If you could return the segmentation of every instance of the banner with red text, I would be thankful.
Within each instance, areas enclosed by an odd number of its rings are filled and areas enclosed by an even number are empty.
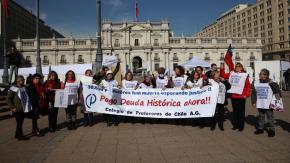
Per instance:
[[[217,100],[218,92],[219,88],[218,85],[207,86],[200,89],[181,90],[175,89],[168,89],[164,90],[160,89],[147,89],[129,90],[113,88],[102,88],[92,84],[84,85],[83,88],[84,103],[87,111],[101,113],[118,115],[127,116],[139,117],[158,118],[187,118],[210,117],[214,116]]]

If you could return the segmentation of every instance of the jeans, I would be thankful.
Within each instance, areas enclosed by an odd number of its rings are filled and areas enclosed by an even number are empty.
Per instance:
[[[18,75],[18,67],[15,65],[10,65],[9,79],[9,83],[11,83],[13,76],[13,71],[14,73],[14,81]]]
[[[266,122],[267,123],[269,124],[268,130],[275,131],[274,122],[274,113],[273,109],[258,109],[259,114],[258,115],[258,129],[263,130],[264,130]]]

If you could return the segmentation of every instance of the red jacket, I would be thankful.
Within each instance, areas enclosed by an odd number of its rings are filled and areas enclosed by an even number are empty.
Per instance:
[[[242,95],[236,94],[231,94],[231,98],[242,98],[244,99],[250,96],[251,94],[251,84],[249,80],[249,79],[248,77],[245,83],[244,89],[243,90]],[[221,69],[220,71],[221,77],[225,79],[229,79],[230,75],[230,73],[225,73],[225,69]]]

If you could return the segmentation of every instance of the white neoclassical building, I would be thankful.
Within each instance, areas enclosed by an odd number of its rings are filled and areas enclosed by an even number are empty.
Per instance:
[[[216,38],[188,37],[173,37],[170,30],[168,21],[164,20],[161,22],[121,22],[119,23],[107,21],[103,22],[102,31],[102,41],[103,55],[113,55],[121,58],[121,71],[126,66],[135,72],[141,69],[147,69],[149,65],[152,71],[162,67],[173,69],[174,66],[184,63],[193,57],[203,59],[211,63],[215,63],[219,65],[224,60],[223,58],[229,45],[232,44],[233,50],[233,58],[235,62],[240,62],[247,66],[254,66],[254,61],[262,60],[261,41],[259,38],[226,38],[220,37]],[[41,51],[42,64],[46,65],[75,64],[80,63],[93,63],[96,55],[96,38],[91,38],[61,38],[41,39],[40,45]],[[36,39],[21,39],[19,38],[14,41],[18,50],[23,54],[27,65],[36,66]]]

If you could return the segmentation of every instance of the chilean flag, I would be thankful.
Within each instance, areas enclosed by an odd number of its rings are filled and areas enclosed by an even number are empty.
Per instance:
[[[139,14],[138,1],[139,0],[135,0],[135,10],[136,18],[138,18]]]
[[[9,15],[8,7],[8,3],[7,0],[2,0],[1,2],[3,3],[1,3],[3,8],[5,12],[6,17],[10,16]]]
[[[231,44],[230,44],[225,56],[224,60],[227,65],[228,65],[230,71],[233,71],[234,69],[234,64],[232,60],[232,56],[233,56]]]

